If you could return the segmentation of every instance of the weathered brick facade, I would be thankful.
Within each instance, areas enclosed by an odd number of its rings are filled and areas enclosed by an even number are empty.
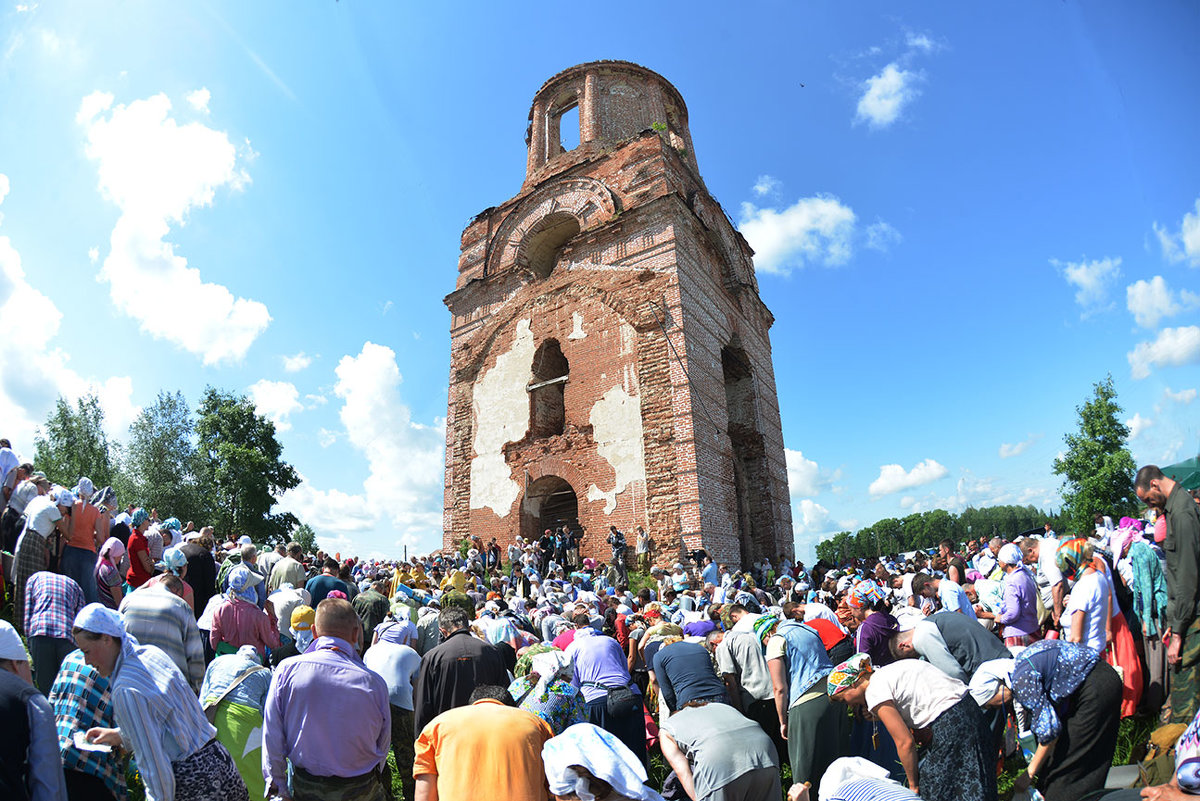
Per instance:
[[[529,537],[561,521],[578,521],[585,534],[583,553],[607,558],[607,528],[613,524],[630,535],[641,524],[653,535],[661,559],[701,546],[731,565],[794,551],[786,469],[768,331],[774,319],[759,298],[749,247],[708,192],[698,172],[683,100],[666,79],[628,62],[593,62],[558,73],[537,92],[530,115],[527,179],[517,196],[478,215],[463,232],[457,289],[445,298],[452,315],[444,516],[445,546],[452,547],[470,533],[508,543],[519,533]],[[566,152],[560,144],[560,118],[574,107],[579,109],[579,146]]]

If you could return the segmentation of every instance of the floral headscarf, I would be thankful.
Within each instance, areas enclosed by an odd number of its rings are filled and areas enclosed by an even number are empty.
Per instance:
[[[869,656],[865,653],[857,653],[844,662],[835,667],[827,677],[827,691],[830,696],[834,696],[839,693],[854,686],[862,677],[871,673],[873,669]]]
[[[767,640],[774,632],[780,619],[774,615],[762,615],[753,623],[753,630],[756,637],[765,645]]]
[[[859,609],[870,607],[883,600],[885,595],[881,587],[873,580],[868,579],[860,581],[853,586],[846,596],[846,604],[852,608]]]
[[[1086,539],[1076,538],[1062,543],[1055,554],[1056,565],[1066,578],[1074,580],[1077,574],[1091,563],[1094,553],[1093,546]]]

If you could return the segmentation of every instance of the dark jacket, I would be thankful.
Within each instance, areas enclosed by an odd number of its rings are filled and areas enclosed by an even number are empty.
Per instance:
[[[424,726],[442,712],[465,705],[476,686],[483,684],[507,686],[508,679],[500,651],[494,646],[471,635],[469,629],[462,629],[452,633],[439,645],[423,655],[414,692],[414,734],[419,735]]]

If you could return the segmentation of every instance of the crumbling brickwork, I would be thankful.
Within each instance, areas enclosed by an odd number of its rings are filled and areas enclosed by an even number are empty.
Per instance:
[[[610,524],[628,533],[644,525],[664,558],[701,547],[733,566],[765,556],[792,555],[792,529],[782,437],[768,334],[773,318],[759,298],[750,249],[705,187],[698,170],[683,100],[665,78],[628,62],[596,62],[573,67],[552,78],[536,93],[529,119],[527,176],[519,195],[478,215],[463,232],[457,287],[445,300],[452,316],[444,514],[445,545],[452,548],[469,533],[506,543],[563,521],[584,529],[583,554],[607,558],[605,539]],[[559,127],[563,113],[579,107],[580,146],[564,152]]]

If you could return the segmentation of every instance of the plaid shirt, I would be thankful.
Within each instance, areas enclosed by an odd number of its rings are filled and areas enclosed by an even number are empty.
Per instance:
[[[49,699],[54,711],[63,767],[100,778],[116,798],[124,798],[126,793],[123,761],[113,752],[105,753],[80,750],[73,745],[74,733],[96,727],[115,728],[109,681],[86,663],[81,651],[77,650],[70,653],[65,659],[51,689]]]
[[[26,585],[23,619],[26,636],[45,636],[71,640],[73,621],[85,604],[85,599],[81,588],[74,580],[66,576],[42,570],[32,575]]]

